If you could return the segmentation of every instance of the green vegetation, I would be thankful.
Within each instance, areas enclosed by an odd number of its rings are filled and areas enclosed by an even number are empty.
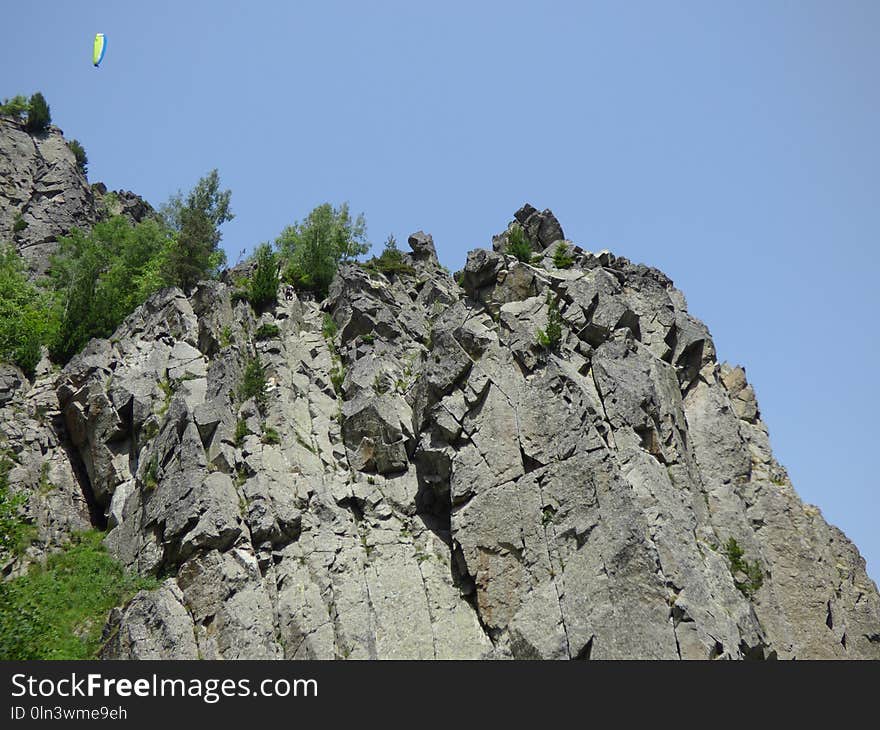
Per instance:
[[[244,401],[254,398],[261,409],[264,406],[267,398],[265,370],[258,354],[254,358],[249,360],[245,368],[238,394],[240,399]]]
[[[322,328],[322,334],[325,339],[329,341],[333,340],[337,333],[338,327],[334,319],[330,315],[325,313],[323,317]]]
[[[110,217],[119,214],[121,207],[119,199],[116,193],[112,191],[107,191],[101,198],[101,211],[104,217]]]
[[[340,396],[342,393],[342,386],[345,376],[345,367],[335,345],[335,337],[338,331],[338,327],[335,321],[330,315],[325,313],[323,318],[322,329],[322,334],[327,343],[331,358],[330,380],[335,392]]]
[[[36,92],[30,98],[27,111],[26,127],[27,131],[33,134],[45,131],[51,123],[51,116],[49,106],[44,97],[40,92]]]
[[[546,350],[556,350],[561,342],[562,338],[562,330],[563,320],[559,305],[559,295],[554,296],[548,290],[546,301],[548,308],[548,324],[546,330],[538,329],[537,334],[537,338],[538,344]]]
[[[332,349],[331,356],[332,364],[330,374],[331,383],[337,395],[342,395],[342,387],[345,377],[345,367],[341,359],[336,351]]]
[[[276,445],[281,443],[281,439],[276,429],[268,426],[264,426],[263,432],[261,440],[263,444],[271,444]]]
[[[49,474],[51,466],[49,462],[46,461],[41,465],[40,480],[38,487],[39,493],[44,495],[55,489],[55,485],[51,482]]]
[[[248,291],[244,289],[234,289],[231,294],[231,302],[234,304],[242,301],[249,302],[250,300],[250,296]]]
[[[45,564],[32,567],[28,574],[0,583],[0,660],[92,659],[98,650],[103,626],[110,608],[126,603],[138,590],[156,588],[157,582],[153,579],[136,577],[129,574],[107,554],[101,543],[104,534],[97,531],[75,534],[63,551],[50,555]]]
[[[240,418],[237,422],[234,437],[235,444],[239,447],[243,444],[245,438],[251,433],[245,420]]]
[[[159,432],[160,428],[158,422],[152,418],[143,425],[142,437],[145,442],[152,440]]]
[[[733,575],[735,587],[746,597],[751,599],[763,584],[763,573],[757,560],[751,563],[744,559],[744,551],[732,536],[725,544],[722,551],[727,556],[732,577]],[[737,575],[745,576],[745,579],[737,579]]]
[[[387,393],[389,389],[387,381],[380,373],[377,373],[374,378],[372,387],[375,394],[379,395],[383,395]]]
[[[188,289],[200,279],[213,276],[223,261],[218,226],[233,217],[229,210],[229,191],[220,192],[216,169],[202,179],[185,199],[179,193],[163,208],[163,218],[153,217],[134,225],[123,216],[113,215],[97,223],[88,234],[76,229],[60,239],[46,279],[35,282],[29,279],[24,262],[12,246],[0,246],[0,360],[15,363],[31,378],[41,355],[41,347],[46,345],[54,362],[63,366],[94,337],[108,338],[125,318],[157,290],[174,285]],[[74,140],[69,144],[83,167],[87,161],[80,145]],[[12,226],[15,234],[25,229],[27,224],[19,213]],[[20,109],[20,97],[4,102],[3,111]],[[108,192],[104,202],[112,199]]]
[[[278,326],[273,323],[264,323],[255,331],[254,336],[257,341],[279,338],[280,330]]]
[[[116,216],[95,225],[88,235],[76,229],[68,236],[60,239],[58,250],[52,261],[50,273],[51,283],[60,311],[60,320],[57,339],[49,345],[54,361],[64,364],[80,351],[92,337],[109,337],[128,315],[151,294],[168,283],[160,271],[171,245],[167,232],[158,221],[150,219],[133,226],[125,217]]]
[[[159,465],[158,456],[157,456],[150,460],[144,480],[144,487],[149,491],[154,491],[158,486],[158,473]]]
[[[565,269],[569,268],[573,265],[574,261],[573,257],[570,254],[568,245],[563,242],[559,242],[554,250],[553,259],[554,266],[559,269]]]
[[[28,226],[27,222],[23,218],[22,213],[17,213],[14,219],[13,226],[13,233],[19,233],[25,230]]]
[[[24,493],[13,494],[10,489],[8,476],[13,466],[13,462],[4,454],[0,459],[0,562],[4,562],[11,557],[22,554],[29,544],[34,532],[34,527],[22,519],[21,511],[27,502],[27,497]]]
[[[229,325],[225,325],[222,330],[220,334],[220,342],[221,348],[225,348],[230,346],[233,338],[232,333],[231,327]]]
[[[256,311],[261,312],[276,302],[279,281],[277,256],[272,249],[271,244],[265,243],[259,246],[256,251],[256,267],[248,287],[248,299]]]
[[[533,251],[531,246],[522,227],[518,223],[514,223],[510,228],[508,232],[508,243],[505,249],[505,253],[513,256],[518,260],[525,263],[529,263],[532,261]]]
[[[38,284],[29,281],[23,261],[11,247],[0,250],[0,359],[17,363],[30,377],[39,359],[41,345],[47,346],[54,361],[65,364],[94,337],[109,337],[125,318],[151,294],[169,284],[187,288],[197,280],[211,275],[220,259],[216,249],[220,239],[215,226],[232,216],[228,211],[228,193],[217,193],[216,171],[199,183],[184,202],[173,200],[166,211],[166,222],[151,217],[135,225],[122,216],[113,216],[96,224],[88,234],[76,229],[59,240],[58,249],[52,259],[48,279]],[[198,240],[196,234],[200,229],[204,235]],[[22,230],[23,221],[13,227]]]
[[[87,174],[88,158],[84,148],[78,140],[74,139],[67,143],[74,156],[77,164],[79,168],[84,175]]]
[[[0,115],[12,116],[22,120],[29,107],[28,99],[22,95],[17,95],[13,97],[4,99],[0,106]]]
[[[277,242],[282,257],[286,263],[283,279],[300,289],[312,291],[322,298],[326,296],[330,284],[339,265],[366,253],[370,246],[366,238],[366,224],[362,214],[352,220],[346,202],[336,209],[326,202],[312,210],[306,219],[285,228]]]
[[[157,383],[158,387],[162,391],[164,398],[157,410],[157,415],[164,416],[170,406],[174,392],[174,385],[167,376],[165,378]]]
[[[162,209],[161,213],[167,226],[172,232],[172,243],[165,261],[164,274],[166,280],[179,286],[186,292],[200,280],[213,277],[225,263],[225,254],[219,246],[221,239],[219,228],[223,223],[232,220],[234,216],[230,209],[231,191],[220,191],[219,172],[215,169],[201,179],[185,198],[178,192]]]
[[[416,272],[413,267],[405,263],[404,256],[398,247],[394,236],[390,235],[385,243],[383,253],[378,257],[374,257],[364,265],[365,268],[388,275],[399,274],[411,274]]]
[[[37,92],[28,99],[22,95],[17,95],[11,98],[5,98],[0,106],[0,115],[11,116],[21,121],[25,121],[25,127],[27,131],[33,134],[45,131],[51,122],[50,108],[41,92]]]
[[[55,338],[58,324],[58,313],[52,297],[39,287],[29,281],[23,260],[12,247],[0,247],[0,360],[14,363],[29,377],[33,377],[34,370],[41,357],[41,345],[51,342]]]

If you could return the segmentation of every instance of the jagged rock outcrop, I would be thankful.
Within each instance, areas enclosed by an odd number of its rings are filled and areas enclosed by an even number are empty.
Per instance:
[[[91,189],[59,129],[51,126],[45,133],[30,134],[23,123],[8,117],[0,117],[0,242],[12,242],[27,262],[32,272],[42,274],[48,269],[51,254],[55,251],[58,237],[68,234],[72,228],[93,222],[96,216],[95,201]]]
[[[31,527],[27,548],[21,558],[0,567],[4,576],[21,574],[28,562],[41,559],[47,551],[63,546],[73,533],[103,522],[101,513],[90,504],[91,494],[82,487],[83,475],[78,472],[81,463],[76,450],[68,439],[55,390],[56,374],[45,359],[37,369],[35,381],[32,385],[16,367],[0,363],[0,460],[8,461],[10,484],[15,492],[27,494],[26,517]]]
[[[593,254],[568,243],[573,266],[554,269],[553,252],[564,233],[552,213],[526,207],[516,214],[537,255],[530,265],[503,254],[504,246],[471,252],[457,284],[439,265],[430,235],[412,235],[405,269],[390,276],[352,264],[341,267],[325,302],[313,302],[282,285],[276,306],[259,316],[223,282],[205,282],[188,297],[175,288],[157,293],[129,317],[110,340],[95,340],[57,375],[44,370],[33,387],[13,371],[0,373],[0,408],[29,413],[56,389],[48,424],[28,438],[25,418],[9,438],[28,477],[14,475],[15,488],[31,490],[38,458],[50,458],[68,521],[92,518],[107,519],[107,548],[129,568],[162,577],[162,586],[112,611],[105,632],[105,658],[799,658],[880,658],[880,598],[854,545],[800,500],[773,454],[746,371],[717,362],[708,328],[687,313],[684,297],[663,273],[605,252]],[[242,392],[243,372],[258,358],[266,372],[265,398]],[[563,319],[561,340],[548,348],[537,343],[555,305]],[[732,566],[724,549],[731,537],[743,552],[749,574]]]
[[[27,131],[23,122],[8,116],[0,116],[0,244],[12,243],[25,260],[32,274],[37,277],[47,271],[58,240],[76,227],[85,230],[105,215],[124,215],[136,223],[153,213],[153,209],[142,198],[128,191],[118,191],[107,197],[106,187],[100,183],[90,186],[60,130],[52,125],[44,133],[34,134]]]

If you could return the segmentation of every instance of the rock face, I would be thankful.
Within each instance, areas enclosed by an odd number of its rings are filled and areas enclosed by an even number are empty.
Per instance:
[[[34,549],[49,548],[82,523],[106,521],[108,549],[130,569],[163,577],[161,586],[112,611],[105,629],[104,658],[375,658],[656,659],[880,658],[880,598],[854,545],[798,497],[773,453],[744,369],[719,363],[707,328],[687,313],[684,297],[661,272],[606,253],[592,254],[569,244],[573,266],[554,269],[553,252],[564,234],[552,213],[525,207],[516,215],[537,254],[529,265],[497,251],[472,251],[457,284],[438,264],[432,239],[421,231],[410,238],[409,271],[388,276],[352,264],[341,268],[324,303],[311,301],[282,285],[275,308],[259,316],[223,282],[205,282],[189,297],[175,289],[159,292],[131,315],[110,340],[94,340],[58,374],[44,367],[33,386],[12,369],[0,371],[0,406],[5,437],[19,464],[10,476],[14,489],[27,490],[39,537]],[[265,395],[241,392],[243,372],[258,357],[266,375]],[[537,344],[555,306],[563,320],[561,341],[547,348]],[[48,462],[54,490],[40,492],[40,462]],[[731,539],[744,553],[740,564],[728,558]]]
[[[51,125],[45,133],[31,135],[20,121],[0,115],[0,243],[12,243],[27,262],[31,273],[38,276],[47,272],[52,254],[56,251],[58,238],[68,234],[73,228],[88,229],[94,222],[107,215],[121,214],[136,223],[153,212],[149,204],[129,191],[118,191],[105,201],[106,187],[99,183],[92,188],[81,170],[60,129]]]

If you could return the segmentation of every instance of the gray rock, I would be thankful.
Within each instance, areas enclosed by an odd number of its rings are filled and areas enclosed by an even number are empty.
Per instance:
[[[172,579],[155,591],[140,591],[125,607],[113,609],[104,630],[103,643],[100,655],[102,659],[127,660],[147,660],[170,659],[191,660],[200,658],[194,634],[193,621],[183,604],[181,592]]]
[[[8,117],[0,117],[0,241],[11,241],[22,255],[34,276],[44,274],[57,247],[58,238],[68,234],[74,227],[87,228],[96,220],[97,212],[93,193],[58,127],[50,127],[44,134],[32,135],[26,131],[23,123]],[[24,227],[15,231],[19,219]]]
[[[174,289],[157,292],[107,340],[94,340],[58,375],[44,362],[32,386],[13,368],[0,369],[0,424],[13,460],[11,488],[29,495],[25,515],[37,528],[37,540],[25,556],[3,568],[11,576],[59,545],[75,529],[108,520],[107,549],[130,570],[166,577],[163,585],[112,611],[105,632],[104,658],[490,658],[551,659],[880,658],[880,597],[855,546],[798,497],[772,452],[756,398],[743,369],[718,363],[709,330],[687,312],[684,298],[663,273],[606,252],[591,253],[572,247],[575,265],[562,271],[551,267],[553,247],[564,235],[552,213],[525,206],[515,216],[543,258],[530,265],[488,249],[470,253],[458,287],[438,265],[430,235],[411,236],[413,275],[388,277],[351,263],[340,268],[323,303],[283,287],[276,306],[258,317],[244,301],[232,306],[229,282],[202,282],[189,297]],[[241,400],[239,388],[246,363],[258,353],[266,370],[266,397]],[[536,338],[549,322],[548,293],[558,300],[563,321],[561,342],[546,350]],[[751,567],[733,569],[724,548],[733,538]],[[279,327],[279,337],[256,343],[252,334],[262,322]],[[322,334],[326,314],[339,325],[330,341]]]

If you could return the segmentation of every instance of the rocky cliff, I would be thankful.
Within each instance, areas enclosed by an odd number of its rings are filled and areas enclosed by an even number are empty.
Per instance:
[[[94,340],[60,372],[44,359],[32,384],[12,367],[0,366],[0,441],[15,462],[9,478],[14,490],[25,493],[37,537],[23,561],[5,566],[10,576],[89,525],[107,529],[106,546],[130,570],[160,577],[162,584],[112,611],[104,631],[104,658],[665,658],[880,658],[880,597],[855,547],[798,496],[774,456],[745,370],[717,362],[709,330],[687,312],[684,298],[663,273],[605,252],[591,253],[569,244],[572,265],[558,269],[553,255],[564,231],[551,213],[526,206],[515,214],[535,252],[530,264],[504,254],[510,227],[487,249],[473,251],[456,279],[440,267],[430,235],[411,235],[405,265],[392,275],[357,264],[340,269],[324,302],[281,286],[276,305],[259,315],[224,281],[204,282],[191,292],[164,289],[135,311],[109,340]],[[50,138],[15,145],[35,166],[3,178],[1,225],[14,208],[47,232],[15,240],[24,253],[45,245],[72,223],[93,221],[95,193],[74,176],[71,190],[41,194],[51,170],[70,167]],[[259,358],[266,388],[251,398],[240,386]],[[544,347],[536,336],[559,312],[562,340]],[[84,205],[70,220],[52,217],[58,196]]]
[[[118,191],[108,198],[106,187],[100,183],[91,187],[58,127],[50,126],[46,132],[34,135],[26,131],[24,123],[12,117],[0,116],[0,242],[14,244],[34,275],[45,274],[59,237],[66,235],[75,227],[86,230],[105,214],[123,214],[135,221],[141,220],[153,210],[141,199],[129,191]]]

